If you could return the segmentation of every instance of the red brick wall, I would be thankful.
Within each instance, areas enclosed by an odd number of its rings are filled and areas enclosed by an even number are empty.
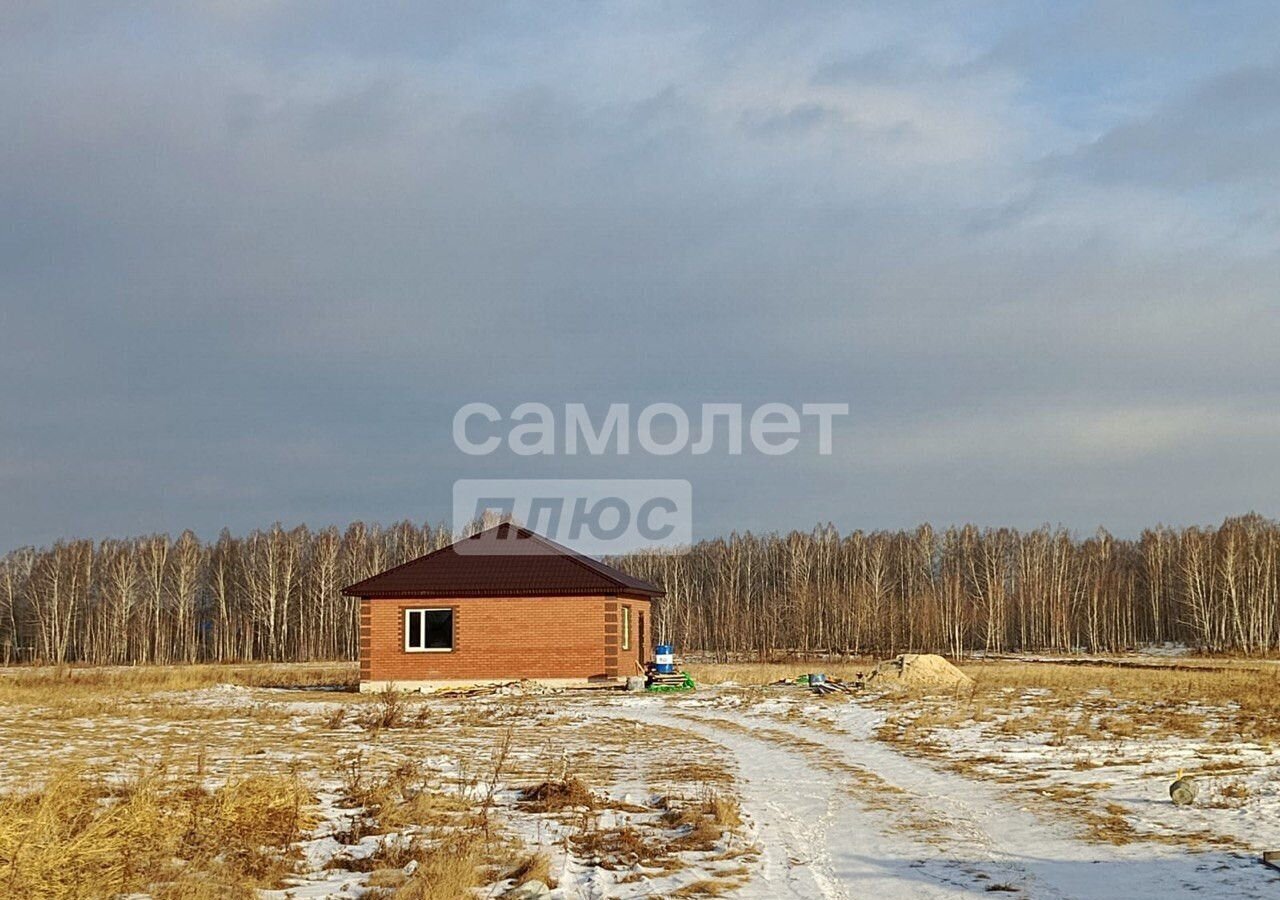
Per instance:
[[[453,598],[445,600],[366,599],[361,601],[361,680],[370,681],[476,680],[510,678],[586,678],[637,674],[640,661],[653,652],[640,647],[636,616],[643,608],[648,632],[652,627],[649,601],[598,597],[524,597],[520,598]],[[405,652],[404,647],[404,609],[453,607],[454,611],[454,649],[450,652]],[[631,651],[617,651],[615,666],[605,659],[610,638],[607,604],[629,604],[633,609],[633,641]],[[615,609],[612,640],[617,645]],[[652,644],[651,634],[646,634],[646,644]]]
[[[607,674],[613,677],[624,677],[643,673],[643,663],[652,660],[653,652],[651,602],[627,598],[607,598],[604,605],[605,666]],[[631,608],[631,645],[628,650],[621,647],[621,610],[624,606]],[[641,637],[640,620],[642,615],[644,620],[643,641]]]

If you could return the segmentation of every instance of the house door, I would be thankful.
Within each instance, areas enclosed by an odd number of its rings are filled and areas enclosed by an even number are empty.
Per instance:
[[[645,621],[645,616],[644,612],[640,612],[638,616],[638,661],[642,670],[646,660],[646,649],[647,645]]]

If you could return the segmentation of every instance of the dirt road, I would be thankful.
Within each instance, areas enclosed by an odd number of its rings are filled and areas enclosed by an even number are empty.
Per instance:
[[[1029,807],[1026,798],[1001,785],[973,780],[906,756],[872,736],[882,714],[852,702],[838,711],[834,724],[821,727],[772,714],[766,707],[739,709],[704,698],[640,698],[601,712],[651,724],[684,729],[727,748],[736,762],[744,810],[751,819],[762,854],[760,872],[740,896],[755,898],[940,898],[995,893],[1035,898],[1079,898],[1276,897],[1277,879],[1254,860],[1222,852],[1191,853],[1179,847],[1144,842],[1121,846],[1088,841],[1077,825]]]

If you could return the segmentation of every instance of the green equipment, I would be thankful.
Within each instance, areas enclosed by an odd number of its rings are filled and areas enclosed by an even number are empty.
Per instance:
[[[694,691],[696,687],[694,680],[688,672],[681,672],[677,674],[665,675],[651,675],[645,691],[665,693]]]

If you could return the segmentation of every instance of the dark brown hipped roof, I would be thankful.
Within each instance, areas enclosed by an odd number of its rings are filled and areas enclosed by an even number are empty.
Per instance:
[[[648,581],[631,576],[519,526],[503,524],[344,588],[343,595],[365,597],[467,597],[632,595],[652,598],[663,596],[665,592]]]

